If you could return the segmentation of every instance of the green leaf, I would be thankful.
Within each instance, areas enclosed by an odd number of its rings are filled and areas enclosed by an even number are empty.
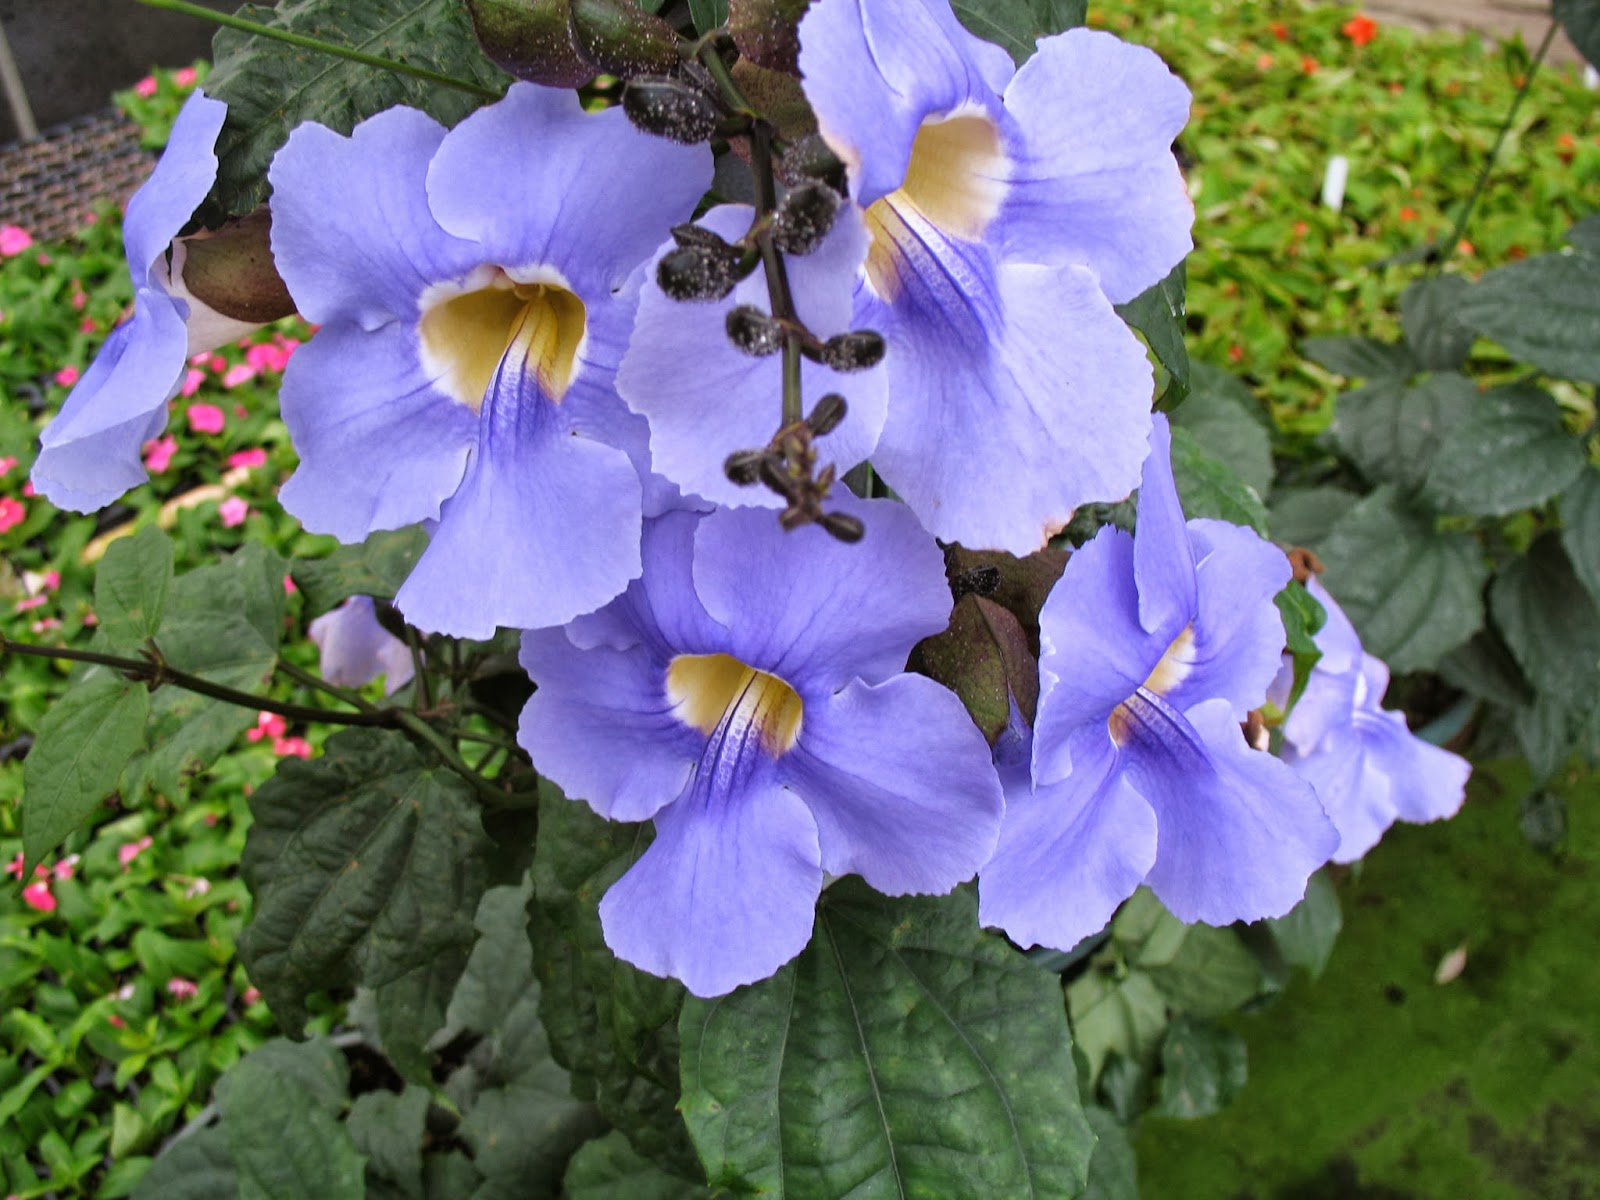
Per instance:
[[[376,1179],[390,1184],[409,1200],[424,1200],[422,1181],[422,1144],[430,1100],[427,1090],[408,1086],[402,1093],[381,1090],[365,1093],[355,1099],[348,1116],[346,1127],[357,1150],[367,1158],[366,1174],[369,1181]]]
[[[1421,368],[1432,371],[1456,371],[1464,364],[1477,334],[1457,319],[1457,307],[1469,284],[1465,278],[1453,275],[1426,276],[1411,284],[1401,296],[1401,319],[1407,341]]]
[[[485,1176],[486,1183],[473,1193],[473,1200],[557,1200],[567,1162],[579,1146],[608,1127],[593,1107],[576,1102],[567,1090],[565,1073],[552,1065],[547,1077],[481,1092],[460,1126],[460,1136],[472,1149],[475,1168]]]
[[[1118,979],[1107,971],[1091,970],[1068,985],[1067,996],[1075,1044],[1088,1062],[1090,1081],[1097,1079],[1109,1055],[1114,1052],[1141,1064],[1153,1054],[1168,1021],[1166,999],[1147,973],[1133,969]]]
[[[291,572],[296,585],[303,592],[308,612],[319,613],[330,610],[352,595],[364,595],[386,600],[394,597],[428,545],[427,534],[419,527],[413,526],[402,530],[376,532],[359,545],[338,547],[325,558],[295,561]]]
[[[1451,426],[1440,444],[1424,486],[1423,497],[1440,511],[1500,517],[1541,503],[1573,483],[1584,470],[1586,460],[1580,443],[1563,428],[1560,406],[1549,393],[1529,383],[1517,383],[1495,388],[1477,398],[1462,420]]]
[[[1561,25],[1581,54],[1591,63],[1600,62],[1600,3],[1595,0],[1553,0],[1552,15]]]
[[[834,884],[821,898],[812,945],[772,978],[715,1000],[686,1000],[680,1026],[683,1038],[683,1111],[713,1184],[797,1200],[850,1194],[947,1197],[1074,1196],[1083,1186],[1094,1139],[1077,1100],[1070,1039],[1057,980],[979,928],[970,890],[941,899],[881,897],[853,878]]]
[[[425,964],[450,947],[470,944],[474,934],[469,917],[485,887],[488,846],[468,784],[444,769],[428,764],[403,734],[352,728],[329,738],[323,757],[308,761],[283,759],[275,776],[251,797],[252,825],[241,868],[255,898],[255,917],[239,938],[239,954],[283,1027],[294,1032],[304,1023],[304,998],[312,991],[358,982],[379,986]]]
[[[1568,241],[1581,252],[1590,255],[1600,255],[1600,212],[1588,216],[1577,222],[1568,232],[1566,236]],[[1593,0],[1584,0],[1593,8]]]
[[[447,125],[453,125],[485,102],[482,96],[225,27],[213,37],[213,70],[206,81],[206,93],[229,103],[227,118],[217,144],[218,180],[199,211],[204,224],[213,229],[228,217],[245,215],[267,199],[267,168],[296,125],[311,120],[346,135],[362,120],[399,104],[421,109]],[[420,67],[502,93],[510,80],[482,54],[460,0],[286,0],[276,7],[246,4],[236,15],[252,21]]]
[[[1421,367],[1408,346],[1380,342],[1368,337],[1326,337],[1306,339],[1300,343],[1300,350],[1307,357],[1331,371],[1347,377],[1368,379],[1403,378],[1416,373]]]
[[[1052,35],[1085,25],[1087,18],[1087,0],[1032,0],[1036,27],[1041,35]]]
[[[130,757],[143,746],[151,696],[143,684],[131,683],[113,675],[96,672],[67,690],[47,711],[36,732],[35,742],[23,763],[22,833],[25,854],[24,875],[84,823],[115,788],[120,774]]]
[[[1124,321],[1144,336],[1156,358],[1169,375],[1169,381],[1158,402],[1163,409],[1171,409],[1182,405],[1191,388],[1191,367],[1184,339],[1186,330],[1185,300],[1186,286],[1185,262],[1180,261],[1167,276],[1127,303],[1117,306],[1117,311]],[[1052,0],[1038,0],[1036,7],[1048,5]]]
[[[1043,18],[1054,20],[1072,15],[1070,7],[1048,0],[952,0],[952,7],[958,19],[966,29],[981,39],[997,44],[1007,51],[1018,65],[1030,58],[1036,49],[1035,40],[1043,30]]]
[[[360,1200],[364,1197],[363,1160],[347,1129],[335,1116],[344,1103],[344,1073],[343,1060],[326,1041],[292,1044],[279,1041],[243,1058],[219,1081],[218,1100],[231,1159],[238,1175],[238,1200]]]
[[[1338,896],[1325,869],[1309,877],[1306,896],[1288,914],[1265,922],[1284,961],[1306,969],[1313,978],[1320,976],[1331,954],[1342,926],[1342,915]]]
[[[1124,905],[1112,922],[1112,937],[1125,948],[1128,964],[1146,975],[1174,1007],[1205,1016],[1217,1016],[1232,1012],[1257,996],[1264,989],[1261,969],[1254,957],[1231,929],[1182,922],[1165,909],[1148,889],[1140,888]]]
[[[1533,701],[1533,692],[1505,643],[1491,626],[1482,630],[1466,643],[1440,660],[1437,669],[1446,682],[1468,694],[1496,705],[1513,706]]]
[[[1490,609],[1496,625],[1524,674],[1537,691],[1571,703],[1589,705],[1600,686],[1600,611],[1577,577],[1557,537],[1547,534],[1538,540],[1527,555],[1499,571],[1489,590]]]
[[[1247,1048],[1241,1038],[1208,1022],[1179,1015],[1169,1027],[1161,1049],[1162,1078],[1160,1098],[1152,1111],[1168,1116],[1194,1118],[1215,1114],[1227,1106],[1243,1087],[1247,1078]]]
[[[158,1156],[133,1193],[133,1200],[214,1200],[238,1195],[239,1182],[229,1151],[227,1133],[218,1125],[197,1131],[173,1142]]]
[[[1354,493],[1330,484],[1297,489],[1279,488],[1274,490],[1269,520],[1273,539],[1281,544],[1304,546],[1319,546],[1337,522],[1361,498]]]
[[[1575,573],[1596,603],[1600,605],[1600,469],[1589,467],[1580,472],[1578,477],[1561,496],[1562,542]]]
[[[1471,637],[1484,623],[1482,591],[1487,574],[1477,541],[1466,534],[1437,534],[1429,521],[1401,505],[1392,488],[1383,486],[1354,506],[1336,525],[1320,549],[1326,569],[1322,581],[1356,627],[1367,651],[1385,660],[1396,673],[1430,668],[1445,654]]]
[[[1139,1200],[1137,1176],[1137,1160],[1126,1129],[1110,1111],[1096,1105],[1086,1107],[1085,1112],[1097,1139],[1089,1170],[1087,1188],[1077,1200]]]
[[[95,572],[95,613],[98,621],[97,637],[106,648],[140,647],[159,630],[174,572],[174,549],[170,540],[156,526],[149,526],[132,536],[112,541]]]
[[[1264,536],[1267,528],[1266,508],[1258,492],[1241,478],[1228,464],[1206,452],[1188,429],[1175,426],[1172,430],[1172,464],[1175,481],[1184,512],[1189,518],[1212,517],[1249,527]]]
[[[567,1200],[708,1200],[711,1194],[706,1188],[666,1174],[635,1151],[620,1132],[613,1131],[605,1136],[585,1143],[570,1160],[564,1180],[564,1190]]]
[[[1543,254],[1491,270],[1466,292],[1457,309],[1460,321],[1504,346],[1509,352],[1554,375],[1600,383],[1600,257],[1581,252]]]
[[[1322,655],[1312,636],[1321,629],[1326,620],[1326,611],[1302,584],[1292,580],[1274,598],[1284,623],[1286,652],[1291,656],[1293,667],[1292,685],[1284,710],[1285,716],[1292,711],[1303,693],[1312,671]]]
[[[696,32],[702,35],[725,24],[728,20],[729,0],[688,0],[689,10]]]
[[[1264,497],[1271,488],[1274,473],[1269,428],[1265,415],[1248,389],[1233,376],[1204,364],[1195,364],[1189,397],[1171,416],[1172,425],[1189,430],[1203,450],[1231,467],[1243,482]]]
[[[1473,381],[1457,373],[1430,374],[1411,386],[1397,379],[1380,380],[1339,397],[1327,438],[1372,484],[1392,483],[1409,492],[1422,486],[1436,453],[1448,432],[1467,418],[1479,396]]]
[[[446,947],[422,965],[373,989],[376,1009],[377,1036],[382,1048],[398,1071],[408,1080],[424,1084],[430,1083],[433,1060],[426,1048],[435,1033],[444,1027],[451,996],[466,967],[469,955],[468,946],[459,944]]]

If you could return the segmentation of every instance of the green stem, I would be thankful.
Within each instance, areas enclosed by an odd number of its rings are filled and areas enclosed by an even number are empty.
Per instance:
[[[406,643],[410,653],[413,669],[415,708],[425,711],[432,707],[432,698],[430,682],[424,666],[420,635],[416,629],[407,624],[406,629]]]
[[[364,712],[375,712],[379,710],[357,692],[340,687],[313,673],[305,670],[290,662],[280,659],[276,665],[276,670],[308,689],[321,692]]]
[[[500,99],[502,93],[494,89],[395,60],[363,52],[318,39],[265,25],[235,16],[220,13],[185,0],[135,0],[149,7],[175,12],[248,33],[400,74],[408,75],[492,100]]]
[[[757,222],[768,225],[756,237],[763,264],[772,316],[787,325],[796,326],[800,324],[795,308],[782,254],[773,242],[768,218],[776,209],[776,186],[772,163],[771,128],[764,120],[757,120],[751,132],[751,167],[755,181]],[[782,428],[800,421],[804,415],[801,385],[801,335],[791,327],[784,331],[782,355]]]
[[[1475,209],[1484,191],[1497,159],[1515,121],[1516,116],[1553,41],[1559,27],[1557,22],[1552,21],[1532,59],[1521,85],[1515,93],[1497,133],[1496,138],[1478,174],[1473,189],[1455,225],[1444,249],[1432,265],[1430,273],[1437,274],[1456,250],[1462,240]]]

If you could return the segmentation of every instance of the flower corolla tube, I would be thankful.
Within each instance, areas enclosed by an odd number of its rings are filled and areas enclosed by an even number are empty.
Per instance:
[[[322,326],[287,367],[280,404],[302,462],[280,499],[309,528],[353,543],[378,530],[436,521],[429,547],[395,598],[408,621],[422,629],[481,639],[500,626],[531,628],[559,624],[610,601],[638,574],[647,430],[614,393],[614,377],[633,319],[639,266],[655,250],[661,229],[688,217],[711,177],[708,151],[656,140],[634,130],[620,109],[585,113],[574,93],[521,84],[450,131],[412,108],[393,108],[358,125],[348,138],[309,123],[297,129],[272,165],[274,258],[303,315]]]
[[[525,633],[521,661],[538,687],[522,716],[519,739],[546,776],[611,820],[654,821],[655,841],[601,900],[605,941],[618,956],[650,973],[680,978],[695,995],[715,996],[770,975],[807,945],[825,877],[855,873],[884,894],[943,893],[974,874],[993,849],[1003,801],[987,744],[955,695],[926,677],[902,673],[911,646],[946,626],[952,604],[938,549],[901,504],[878,500],[849,505],[866,526],[864,542],[845,546],[814,525],[786,534],[765,510],[750,508],[671,513],[647,524],[642,577],[609,606],[566,627]]]
[[[135,295],[132,317],[115,328],[41,436],[41,449],[31,475],[35,488],[59,508],[86,512],[105,506],[148,478],[139,449],[167,425],[167,402],[179,391],[189,356],[232,341],[258,326],[220,315],[188,292],[182,280],[185,245],[174,240],[213,186],[217,168],[215,144],[226,114],[226,104],[196,91],[178,114],[168,145],[151,176],[128,203],[123,229],[126,260]]]
[[[1411,734],[1402,713],[1381,708],[1389,677],[1387,665],[1364,651],[1354,627],[1321,583],[1313,577],[1306,586],[1326,611],[1326,622],[1313,638],[1321,654],[1299,699],[1284,724],[1284,760],[1312,785],[1341,836],[1332,861],[1352,863],[1372,848],[1396,819],[1422,823],[1452,816],[1460,808],[1471,767],[1466,760]],[[1273,688],[1274,700],[1286,700],[1292,680],[1292,669],[1286,664]]]
[[[1152,376],[1142,345],[1112,309],[1163,279],[1189,250],[1193,209],[1170,145],[1188,117],[1189,92],[1152,53],[1100,32],[1076,30],[1040,40],[1037,52],[1018,70],[1004,51],[967,33],[944,0],[873,4],[857,0],[816,0],[800,24],[802,85],[827,143],[840,157],[871,234],[857,295],[856,324],[886,337],[891,402],[873,462],[929,529],[942,539],[1025,554],[1040,547],[1082,503],[1122,498],[1137,484],[1148,431]]]
[[[1184,521],[1170,467],[1170,435],[1165,416],[1156,416],[1144,470],[1134,536],[1108,525],[1072,556],[1041,611],[1040,695],[1030,757],[1003,773],[1008,807],[996,854],[980,875],[980,919],[1019,942],[1067,949],[1102,928],[1120,903],[1145,883],[1180,920],[1216,924],[1281,915],[1302,898],[1309,876],[1334,853],[1339,838],[1310,785],[1278,759],[1247,746],[1238,723],[1264,699],[1281,663],[1285,635],[1274,598],[1291,576],[1285,555],[1252,531],[1217,520]]]

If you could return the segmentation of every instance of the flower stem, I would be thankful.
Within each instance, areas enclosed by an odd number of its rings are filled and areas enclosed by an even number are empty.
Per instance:
[[[776,185],[773,171],[771,126],[763,120],[756,120],[751,133],[751,166],[755,182],[757,222],[766,225],[756,236],[763,264],[772,316],[784,324],[782,356],[782,428],[800,422],[804,414],[801,387],[801,335],[796,331],[800,324],[790,288],[783,256],[774,243],[770,227],[770,216],[776,209]]]
[[[400,74],[408,75],[492,100],[501,98],[501,91],[409,64],[219,12],[182,0],[135,0],[149,7],[175,12],[248,33]]]

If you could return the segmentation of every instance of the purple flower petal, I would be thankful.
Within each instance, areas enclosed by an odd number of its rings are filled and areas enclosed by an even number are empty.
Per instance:
[[[678,978],[696,996],[713,997],[769,976],[803,949],[812,935],[815,905],[822,883],[816,827],[806,804],[771,778],[770,767],[726,787],[719,776],[703,772],[683,797],[656,815],[656,839],[638,862],[610,888],[599,905],[605,940],[617,956],[650,973]]]
[[[1172,472],[1170,428],[1165,414],[1156,414],[1152,421],[1149,452],[1142,469],[1134,557],[1140,623],[1145,630],[1169,642],[1196,617],[1198,603],[1195,558]]]
[[[215,145],[226,116],[227,105],[196,90],[184,104],[175,121],[166,148],[152,174],[129,201],[122,226],[127,262],[136,291],[146,287],[165,287],[166,273],[161,262],[168,248],[215,184],[217,167]]]
[[[1031,789],[1024,780],[1006,788],[1006,816],[997,850],[979,876],[979,917],[981,924],[1000,928],[1021,946],[1043,945],[1067,951],[1105,926],[1117,908],[1145,879],[1157,855],[1156,817],[1150,806],[1131,786],[1104,727],[1086,728],[1072,741],[1072,771],[1061,780]]]
[[[833,697],[808,700],[796,750],[778,761],[780,776],[806,800],[816,820],[824,870],[833,875],[856,873],[883,894],[943,893],[973,876],[994,850],[1003,803],[999,782],[989,760],[987,744],[955,694],[921,676],[900,675],[873,687],[855,681]],[[937,787],[926,786],[930,777],[940,780]]]
[[[1080,29],[1040,40],[1038,50],[1020,70],[1005,92],[1005,107],[1025,134],[1015,152],[1006,204],[996,229],[1007,254],[1032,262],[1073,263],[1091,268],[1111,302],[1123,304],[1160,280],[1189,252],[1193,207],[1170,147],[1187,120],[1190,96],[1187,88],[1149,50],[1122,42],[1108,33]]]
[[[1146,881],[1178,919],[1219,925],[1283,915],[1303,897],[1307,880],[1336,850],[1339,836],[1310,787],[1278,758],[1248,748],[1226,700],[1208,700],[1180,714],[1159,699],[1144,695],[1130,703],[1130,741],[1123,747],[1133,785],[1155,810],[1159,829],[1156,860]]]

